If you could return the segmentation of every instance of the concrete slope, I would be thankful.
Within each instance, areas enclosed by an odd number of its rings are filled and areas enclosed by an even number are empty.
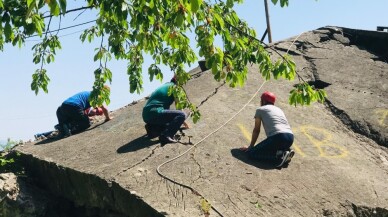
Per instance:
[[[272,45],[283,53],[291,46],[290,54],[294,56],[298,69],[305,79],[314,81],[318,84],[331,83],[326,89],[329,95],[327,104],[314,104],[308,107],[295,107],[288,105],[288,92],[296,82],[282,81],[263,81],[256,66],[250,67],[245,87],[232,89],[221,83],[215,82],[210,72],[200,73],[194,69],[194,77],[185,88],[191,101],[201,106],[202,119],[186,133],[194,144],[206,138],[196,146],[170,143],[162,148],[156,139],[151,140],[146,137],[141,114],[145,101],[139,101],[114,112],[115,119],[100,125],[96,125],[86,132],[60,140],[26,144],[17,148],[25,162],[26,169],[36,178],[40,186],[73,201],[79,206],[95,207],[128,216],[204,216],[205,204],[199,195],[203,195],[215,209],[209,211],[212,216],[322,216],[388,216],[388,182],[387,117],[388,105],[387,93],[388,75],[388,63],[380,55],[356,44],[354,37],[344,37],[351,30],[331,28],[326,28],[302,34],[297,38],[292,38]],[[261,86],[260,93],[268,89],[278,96],[276,104],[284,110],[295,134],[294,148],[296,155],[288,167],[280,169],[249,160],[238,148],[249,143],[254,121],[253,116],[260,102],[258,94],[231,122],[225,123],[247,103]],[[189,186],[193,191],[160,177],[156,171],[159,165],[185,152],[190,148],[189,152],[159,168],[166,177]],[[181,140],[188,143],[188,136]],[[259,141],[265,136],[262,131]]]

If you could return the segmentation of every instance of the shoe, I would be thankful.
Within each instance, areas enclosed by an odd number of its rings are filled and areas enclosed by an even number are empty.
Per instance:
[[[290,150],[289,152],[290,152],[288,156],[285,164],[291,163],[290,162],[293,157],[295,153],[294,150]]]
[[[275,167],[281,167],[285,164],[287,160],[289,155],[290,155],[290,151],[287,151],[283,152],[283,155],[280,160],[281,160],[280,164],[279,164]]]
[[[165,144],[172,143],[176,143],[178,142],[174,139],[170,137],[161,135],[160,137],[159,135],[159,140],[161,144],[161,146],[164,146]]]
[[[292,150],[288,151],[283,152],[283,157],[282,155],[280,164],[277,165],[277,167],[282,167],[284,165],[289,163],[294,154],[294,151]]]

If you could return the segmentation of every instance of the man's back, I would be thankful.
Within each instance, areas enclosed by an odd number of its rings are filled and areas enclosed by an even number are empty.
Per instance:
[[[272,136],[279,133],[292,133],[291,128],[287,120],[283,111],[279,108],[273,105],[270,104],[259,107],[256,111],[255,118],[257,117],[261,119],[266,133],[267,137]]]
[[[79,93],[78,93],[70,97],[63,102],[63,104],[71,105],[76,106],[83,110],[87,109],[88,108],[92,106],[90,106],[89,97],[91,92],[89,91],[84,91]]]
[[[164,110],[165,109],[169,109],[170,105],[174,102],[174,98],[172,95],[168,97],[168,91],[170,86],[174,85],[174,83],[170,82],[164,84],[157,89],[152,93],[145,106],[143,109],[143,117],[144,121],[146,121],[154,117],[156,113],[158,113]]]

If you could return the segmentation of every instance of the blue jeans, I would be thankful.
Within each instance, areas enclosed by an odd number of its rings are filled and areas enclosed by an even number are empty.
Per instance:
[[[160,113],[154,118],[152,119],[147,121],[146,123],[152,125],[160,125],[165,127],[163,131],[161,132],[161,136],[169,137],[173,138],[173,137],[177,132],[180,128],[186,118],[186,114],[182,111],[178,110],[168,110],[166,109]]]
[[[286,151],[286,150],[290,150],[291,145],[293,144],[294,138],[293,134],[289,133],[281,133],[268,137],[262,141],[252,148],[250,148],[247,152],[250,157],[256,160],[276,161],[277,160],[276,156],[276,152],[279,150]]]

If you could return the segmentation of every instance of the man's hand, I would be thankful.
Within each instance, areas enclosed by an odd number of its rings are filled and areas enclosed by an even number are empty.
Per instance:
[[[112,120],[114,117],[110,116],[105,118],[105,122]]]
[[[183,122],[183,128],[185,129],[189,129],[191,127],[185,122]]]

